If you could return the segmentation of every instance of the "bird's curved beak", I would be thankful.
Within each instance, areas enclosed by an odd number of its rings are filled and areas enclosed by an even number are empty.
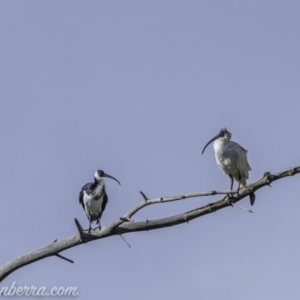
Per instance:
[[[221,136],[220,133],[218,134],[209,141],[205,146],[202,151],[202,155],[203,154],[208,145],[217,139]]]
[[[119,183],[120,186],[121,184],[117,179],[112,176],[105,173],[103,176],[104,177],[110,178],[114,180]]]

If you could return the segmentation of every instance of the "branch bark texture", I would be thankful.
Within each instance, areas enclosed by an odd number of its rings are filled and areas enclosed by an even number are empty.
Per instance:
[[[45,246],[15,258],[0,267],[0,283],[13,272],[20,268],[37,261],[51,256],[55,256],[69,262],[74,262],[59,253],[63,251],[82,244],[116,235],[141,231],[146,231],[178,225],[217,211],[226,207],[231,206],[237,202],[250,195],[257,190],[272,183],[277,180],[300,173],[300,166],[288,169],[284,171],[272,174],[266,172],[261,178],[239,190],[239,192],[233,191],[217,191],[190,193],[172,197],[165,197],[149,199],[142,191],[141,194],[144,200],[134,207],[122,217],[118,219],[109,225],[104,227],[100,230],[96,230],[89,234],[83,229],[76,218],[75,221],[78,232],[72,236],[59,241],[55,241]],[[158,219],[134,222],[132,218],[137,212],[147,206],[161,203],[165,203],[173,201],[180,201],[189,198],[208,196],[213,195],[225,195],[225,197],[189,211],[184,212],[180,214]]]

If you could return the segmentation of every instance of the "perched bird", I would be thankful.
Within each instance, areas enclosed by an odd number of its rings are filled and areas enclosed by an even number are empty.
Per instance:
[[[247,153],[248,151],[237,143],[231,140],[231,134],[226,128],[222,128],[218,134],[207,143],[203,149],[202,154],[203,154],[206,148],[210,143],[214,142],[213,146],[217,163],[221,170],[230,177],[231,183],[231,190],[233,189],[233,185],[234,179],[239,183],[237,191],[240,189],[240,185],[245,186],[246,184],[246,179],[248,179],[251,168],[247,160]],[[255,200],[255,195],[253,191],[250,195],[250,202],[252,206]]]
[[[112,178],[120,184],[120,182],[115,178],[107,174],[101,170],[96,170],[94,177],[94,182],[86,183],[82,188],[79,195],[79,202],[82,206],[89,220],[89,229],[88,234],[91,230],[91,223],[96,220],[96,224],[99,224],[99,229],[101,229],[100,221],[102,214],[105,209],[108,199],[105,189],[105,185],[103,177]]]

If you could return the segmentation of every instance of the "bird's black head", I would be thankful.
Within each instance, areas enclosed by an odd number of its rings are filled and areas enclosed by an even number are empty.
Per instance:
[[[100,182],[104,176],[105,177],[110,178],[116,181],[120,184],[120,183],[117,179],[110,175],[106,173],[102,170],[97,170],[95,173],[94,177],[96,182]]]
[[[219,137],[224,137],[229,133],[227,129],[225,128],[223,128],[220,130]]]
[[[95,178],[99,178],[104,177],[105,173],[103,170],[97,170],[95,173]]]
[[[222,128],[220,131],[220,137],[222,137],[229,141],[231,140],[231,132],[229,132],[226,128]]]
[[[203,154],[207,146],[214,141],[219,138],[222,137],[228,140],[232,139],[231,138],[231,134],[226,128],[222,128],[219,133],[208,142],[203,149],[202,154]]]

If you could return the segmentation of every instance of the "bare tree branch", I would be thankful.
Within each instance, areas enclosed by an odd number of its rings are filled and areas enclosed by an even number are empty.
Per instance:
[[[265,186],[270,186],[271,183],[277,180],[300,173],[300,167],[295,167],[284,171],[273,174],[267,172],[259,179],[240,189],[238,193],[235,191],[216,191],[185,194],[173,197],[164,197],[149,199],[141,191],[144,200],[133,208],[122,217],[118,219],[109,225],[95,230],[91,234],[87,234],[87,230],[83,230],[77,218],[75,221],[78,233],[72,236],[59,241],[56,240],[50,244],[15,258],[0,267],[0,282],[16,270],[27,265],[50,256],[55,256],[73,263],[73,261],[59,254],[60,252],[85,243],[115,235],[121,235],[125,233],[129,233],[139,231],[147,231],[181,224],[200,217],[226,207],[234,205],[237,202],[250,195],[257,190]],[[159,219],[134,222],[131,217],[141,209],[149,205],[160,203],[165,203],[173,201],[178,201],[189,198],[216,195],[224,194],[227,196],[216,201],[183,213]],[[250,212],[252,210],[243,209]]]

